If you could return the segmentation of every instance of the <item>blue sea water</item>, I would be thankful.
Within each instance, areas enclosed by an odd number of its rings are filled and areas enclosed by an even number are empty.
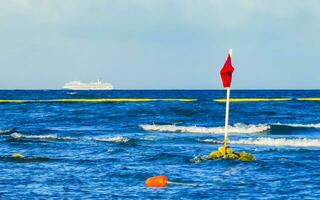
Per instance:
[[[170,101],[95,103],[89,102],[38,102],[0,103],[0,198],[5,199],[120,199],[320,199],[320,102],[312,101],[297,101],[301,97],[320,97],[320,90],[236,90],[231,92],[231,97],[265,97],[269,98],[290,97],[292,101],[230,103],[230,146],[238,152],[245,151],[255,154],[256,162],[243,162],[232,160],[220,160],[212,161],[200,159],[222,146],[225,105],[211,100],[225,97],[225,90],[164,90],[156,91],[150,90],[128,91],[124,90],[102,91],[26,90],[0,90],[0,99],[50,100],[54,99],[105,98],[151,98],[155,99],[178,98],[195,98],[196,102]],[[172,185],[159,189],[145,187],[145,179],[158,175],[167,175],[171,181],[195,184],[195,186]],[[23,154],[25,159],[15,159],[10,156],[17,152]]]

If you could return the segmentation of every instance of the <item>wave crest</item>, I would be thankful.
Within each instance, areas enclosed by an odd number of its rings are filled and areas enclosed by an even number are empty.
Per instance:
[[[286,124],[276,123],[272,125],[284,126],[287,126],[301,128],[314,128],[319,129],[320,127],[320,123],[314,124]]]
[[[92,138],[93,140],[103,142],[119,143],[127,143],[131,140],[129,138],[121,136],[118,136],[114,137],[96,137]]]
[[[14,132],[14,130],[0,130],[0,135],[8,135]]]
[[[215,127],[207,128],[209,127],[188,126],[167,125],[154,125],[156,124],[150,125],[146,124],[144,125],[140,125],[140,129],[141,128],[146,131],[170,132],[193,133],[202,133],[219,134],[223,134],[224,132],[224,127]],[[271,126],[269,125],[260,124],[254,125],[248,125],[240,123],[238,123],[228,127],[230,128],[228,129],[229,133],[234,134],[241,134],[260,133],[264,133],[270,130]]]
[[[60,137],[56,135],[53,134],[49,135],[26,135],[19,133],[15,132],[10,135],[13,139],[29,139],[46,140],[75,140],[75,138],[69,137]]]
[[[231,140],[230,139],[229,144],[244,145],[266,146],[279,146],[300,147],[320,147],[320,139],[297,138],[296,139],[280,138],[270,138],[263,137],[259,138],[254,138],[235,140]],[[223,142],[219,140],[211,139],[206,139],[204,140],[199,140],[199,141],[207,143],[220,144],[224,143]]]
[[[228,127],[228,132],[232,134],[244,134],[267,133],[274,133],[276,134],[297,131],[305,129],[320,129],[320,123],[316,124],[317,123],[311,124],[283,124],[279,123],[269,124],[249,124],[249,125],[241,123],[237,123]],[[165,132],[191,133],[215,134],[224,134],[224,127],[220,126],[221,127],[212,127],[190,126],[179,126],[175,124],[171,125],[165,125],[147,124],[139,125],[139,127],[146,131]]]

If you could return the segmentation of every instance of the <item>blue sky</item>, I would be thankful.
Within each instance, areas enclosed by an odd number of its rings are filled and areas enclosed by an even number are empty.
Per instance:
[[[218,89],[222,87],[218,73],[225,60],[229,47],[234,49],[233,63],[236,69],[232,87],[240,89],[280,89],[284,88],[295,89],[318,89],[320,84],[320,68],[318,61],[320,50],[320,1],[314,0],[255,0],[97,0],[0,0],[0,88],[59,88],[66,82],[73,80],[91,81],[99,78],[111,83],[118,89]]]

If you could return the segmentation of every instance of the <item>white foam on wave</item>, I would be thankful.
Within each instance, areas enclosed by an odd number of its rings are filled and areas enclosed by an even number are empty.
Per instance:
[[[139,125],[139,127],[146,131],[165,132],[170,132],[191,133],[202,133],[219,134],[223,134],[224,132],[224,127],[221,126],[217,127],[212,127],[190,126],[179,126],[175,124],[171,125],[166,125],[146,124],[142,124],[144,125]],[[237,123],[232,126],[229,126],[228,131],[229,133],[234,134],[244,134],[261,133],[265,133],[270,130],[272,125],[285,126],[301,128],[315,128],[320,129],[320,123],[316,124],[284,124],[280,123],[268,124],[249,124],[249,125],[241,123]]]
[[[96,137],[92,138],[93,140],[103,142],[119,143],[128,143],[130,139],[126,137],[121,136],[118,136],[114,137]]]
[[[141,137],[143,138],[139,138],[139,140],[146,141],[154,141],[154,138],[150,137]]]
[[[122,136],[106,137],[107,136],[95,137],[86,137],[80,138],[68,137],[64,137],[58,136],[54,134],[46,135],[26,135],[19,133],[15,132],[15,133],[10,134],[10,137],[15,139],[19,139],[42,140],[84,140],[82,141],[88,140],[92,140],[101,142],[118,143],[128,143],[130,140],[130,138]],[[139,138],[140,140],[145,141],[153,141],[153,138],[145,137],[143,138]]]
[[[10,136],[15,139],[30,139],[47,140],[74,140],[77,138],[67,137],[60,137],[56,135],[52,134],[48,135],[25,135],[20,133],[14,132],[16,133],[12,133]]]
[[[146,125],[140,125],[140,129],[141,128],[146,131],[170,132],[193,133],[202,133],[219,134],[223,134],[224,132],[224,127],[211,127],[187,126],[167,125],[158,125],[154,124],[150,125],[148,124],[144,124]],[[240,123],[238,123],[231,126],[229,126],[228,131],[232,134],[244,134],[259,133],[263,133],[269,130],[271,127],[270,125],[260,124],[252,125],[248,125]]]
[[[288,124],[276,123],[272,125],[278,125],[282,126],[281,125],[293,127],[308,128],[319,128],[320,130],[320,123],[314,124],[292,124],[288,123],[290,124]]]
[[[254,138],[235,140],[231,140],[230,139],[229,144],[244,145],[266,146],[279,146],[300,147],[320,147],[320,139],[297,138],[296,139],[280,138],[272,138],[263,137],[259,138]],[[207,139],[203,140],[199,140],[199,141],[208,143],[221,144],[222,144],[222,141],[213,139]]]
[[[69,92],[66,94],[73,95],[79,93],[77,92]]]
[[[11,130],[0,130],[0,134],[7,134],[11,132]]]

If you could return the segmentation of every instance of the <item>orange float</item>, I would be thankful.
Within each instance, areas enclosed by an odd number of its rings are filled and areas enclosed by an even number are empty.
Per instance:
[[[146,185],[146,187],[151,187],[160,188],[167,187],[169,182],[167,176],[161,175],[162,176],[157,176],[148,178],[145,183]]]

